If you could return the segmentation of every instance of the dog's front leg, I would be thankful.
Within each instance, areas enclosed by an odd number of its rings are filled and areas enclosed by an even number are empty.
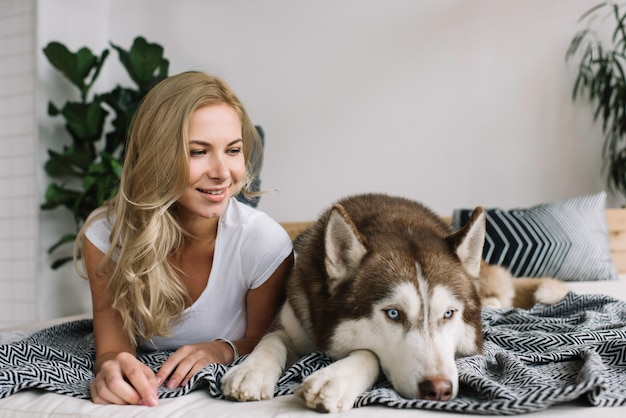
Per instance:
[[[288,338],[285,332],[281,328],[264,336],[255,348],[241,364],[231,368],[222,378],[222,391],[227,398],[242,401],[253,401],[273,398],[275,387],[283,371],[287,358],[287,349],[286,342]]]
[[[316,372],[304,379],[301,385],[295,390],[295,394],[303,400],[307,407],[323,412],[335,413],[345,411],[352,408],[357,397],[370,388],[375,383],[379,373],[379,361],[375,354],[368,350],[356,350],[346,357]]]

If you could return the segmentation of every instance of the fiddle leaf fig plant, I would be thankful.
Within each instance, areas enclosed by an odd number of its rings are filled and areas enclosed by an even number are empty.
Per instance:
[[[110,52],[106,48],[98,57],[85,46],[74,52],[59,42],[51,42],[42,50],[50,64],[64,75],[78,90],[80,99],[76,101],[67,101],[61,108],[49,101],[48,114],[54,117],[63,117],[71,142],[60,150],[48,149],[48,158],[43,169],[53,180],[47,188],[41,209],[46,210],[64,207],[71,211],[75,222],[75,230],[62,235],[47,251],[52,253],[63,245],[73,242],[78,231],[90,213],[116,194],[120,176],[128,128],[138,105],[149,89],[168,76],[169,62],[163,55],[163,47],[155,43],[149,43],[142,37],[137,37],[128,51],[111,43],[111,47],[117,51],[119,60],[136,86],[132,87],[117,86],[110,91],[91,95],[91,91]],[[51,267],[55,269],[72,260],[72,257],[61,257],[53,261]]]
[[[580,21],[585,23],[586,27],[578,31],[573,38],[566,53],[566,59],[577,64],[576,79],[573,88],[573,100],[587,100],[594,106],[594,120],[600,119],[602,123],[602,132],[604,137],[602,150],[603,168],[607,176],[607,185],[609,190],[616,190],[626,197],[626,79],[625,75],[626,61],[626,5],[608,1],[596,5],[581,16]],[[608,28],[607,21],[613,26],[610,34],[606,34],[599,30]]]

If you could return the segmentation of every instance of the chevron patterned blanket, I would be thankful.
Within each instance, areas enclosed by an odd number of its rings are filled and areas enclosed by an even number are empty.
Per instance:
[[[570,294],[562,301],[552,306],[537,306],[530,310],[505,310],[485,309],[483,315],[485,350],[483,354],[459,359],[460,392],[458,397],[448,402],[402,399],[384,380],[359,397],[355,406],[380,405],[397,408],[422,408],[478,414],[509,415],[538,411],[563,402],[576,401],[586,405],[607,407],[626,405],[626,303],[607,296]],[[22,340],[0,345],[0,399],[22,390],[35,388],[89,400],[89,384],[93,376],[91,371],[94,355],[91,320],[83,320],[63,324],[37,332]],[[209,365],[194,377],[185,387],[172,390],[161,387],[159,397],[166,398],[184,395],[195,390],[207,390],[213,397],[222,398],[219,381],[229,366]],[[276,389],[276,396],[292,393],[303,377],[329,364],[332,360],[320,353],[314,353],[301,359],[283,374]],[[140,353],[140,359],[156,370],[170,352]]]

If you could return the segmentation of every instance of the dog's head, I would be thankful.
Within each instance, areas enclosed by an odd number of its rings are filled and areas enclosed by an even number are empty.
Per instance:
[[[441,234],[427,228],[419,230],[419,223],[407,226],[406,233],[368,236],[362,233],[341,205],[335,205],[329,212],[324,232],[325,266],[330,299],[350,307],[351,311],[337,324],[328,341],[328,354],[340,357],[356,349],[367,349],[375,353],[386,376],[396,391],[406,398],[449,400],[456,396],[458,389],[458,375],[455,364],[456,356],[473,354],[482,351],[482,333],[479,301],[473,281],[479,274],[485,234],[485,220],[482,208],[477,208],[464,228],[455,233]]]

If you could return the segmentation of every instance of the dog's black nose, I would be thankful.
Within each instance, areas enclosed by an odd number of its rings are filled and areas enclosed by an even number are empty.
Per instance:
[[[419,383],[418,386],[419,391],[418,398],[426,400],[430,400],[447,401],[452,399],[453,391],[452,382],[444,377],[431,377]]]

